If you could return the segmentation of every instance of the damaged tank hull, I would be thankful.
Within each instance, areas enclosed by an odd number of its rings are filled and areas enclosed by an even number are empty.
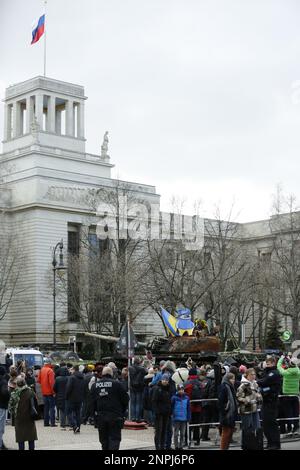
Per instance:
[[[206,336],[202,337],[190,336],[182,336],[178,337],[156,338],[153,342],[150,349],[153,355],[158,359],[166,359],[166,358],[174,360],[186,359],[190,356],[193,360],[200,361],[198,360],[209,361],[216,360],[221,349],[221,344],[219,338],[215,336]]]

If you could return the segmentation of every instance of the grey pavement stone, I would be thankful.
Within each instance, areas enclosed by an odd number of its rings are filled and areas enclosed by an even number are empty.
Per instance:
[[[36,450],[101,450],[101,446],[98,439],[98,430],[90,425],[82,425],[80,434],[76,434],[68,430],[62,431],[60,426],[54,427],[44,427],[42,419],[36,422],[38,438],[36,445]],[[155,450],[154,443],[154,428],[150,428],[141,430],[133,430],[123,429],[120,450],[143,450]],[[211,442],[201,442],[199,447],[191,446],[190,450],[194,451],[201,450],[219,450],[219,439],[215,440],[217,433],[217,429],[210,429]],[[18,449],[15,439],[15,429],[10,425],[6,425],[3,439],[6,446],[11,449]],[[289,450],[300,450],[300,438],[291,440],[281,439],[282,449]],[[238,431],[234,436],[235,444],[230,447],[231,450],[240,450]]]
[[[36,421],[38,440],[36,443],[36,450],[87,450],[101,450],[101,446],[99,442],[98,431],[94,426],[88,425],[82,425],[80,434],[75,434],[67,428],[64,432],[59,426],[55,427],[43,427],[43,420]],[[131,449],[137,449],[151,447],[154,441],[154,431],[152,427],[144,430],[132,430],[122,429],[122,438],[120,450]],[[6,425],[3,440],[6,446],[11,449],[18,449],[18,445],[15,441],[15,429],[10,425]]]

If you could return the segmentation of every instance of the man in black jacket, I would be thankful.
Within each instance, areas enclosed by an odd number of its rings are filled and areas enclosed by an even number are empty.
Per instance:
[[[121,439],[121,430],[123,426],[124,418],[129,400],[129,396],[118,380],[113,379],[113,370],[109,367],[104,367],[102,374],[102,378],[93,384],[91,390],[91,397],[94,408],[97,413],[99,440],[102,446],[102,450],[119,450]]]
[[[133,366],[129,366],[130,390],[130,402],[131,420],[135,422],[142,422],[143,414],[143,396],[144,382],[144,378],[147,373],[146,369],[141,366],[141,360],[139,357],[135,357]]]
[[[10,396],[8,388],[8,382],[6,378],[6,371],[4,367],[0,366],[0,450],[6,450],[6,448],[3,442],[3,436],[5,428],[6,418],[6,413]]]
[[[271,450],[280,450],[280,433],[279,426],[277,422],[279,402],[278,396],[280,392],[282,379],[276,367],[276,362],[275,358],[271,357],[266,359],[265,376],[257,381],[263,397],[263,405],[262,409],[263,429],[264,433],[267,439],[267,445],[266,449]]]
[[[76,365],[71,369],[72,375],[69,377],[66,389],[66,399],[68,403],[69,410],[71,414],[72,426],[75,433],[80,433],[81,415],[81,410],[84,397],[84,378],[83,374],[79,371],[79,367],[80,366]]]

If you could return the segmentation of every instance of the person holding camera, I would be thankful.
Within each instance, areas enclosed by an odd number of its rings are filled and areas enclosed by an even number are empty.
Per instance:
[[[259,410],[260,405],[262,402],[262,397],[259,391],[258,385],[256,381],[256,371],[252,368],[247,369],[247,370],[242,378],[241,383],[237,391],[237,399],[239,406],[239,413],[241,417],[242,441],[242,450],[258,450],[263,448],[263,436],[261,429]]]
[[[109,367],[103,367],[102,377],[93,384],[91,390],[91,399],[94,409],[97,413],[97,420],[99,436],[99,440],[102,446],[102,450],[119,450],[121,439],[121,429],[123,428],[124,420],[129,400],[128,394],[119,381],[113,378],[113,370]]]
[[[282,383],[282,379],[276,365],[276,359],[273,357],[268,357],[265,362],[264,369],[264,375],[261,379],[257,380],[263,398],[262,417],[263,431],[267,440],[266,450],[280,450],[280,432],[277,420],[279,408],[279,399],[278,397],[280,393]]]

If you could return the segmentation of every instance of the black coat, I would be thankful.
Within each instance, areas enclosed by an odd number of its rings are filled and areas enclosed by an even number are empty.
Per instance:
[[[158,415],[170,416],[172,413],[171,399],[172,395],[172,388],[170,384],[166,385],[162,385],[161,380],[158,384],[153,387],[152,396],[152,410]]]
[[[68,378],[68,381],[66,389],[66,399],[71,403],[79,403],[83,402],[84,396],[84,389],[85,387],[84,378],[83,374],[79,372],[76,372]]]
[[[220,425],[232,428],[234,428],[237,417],[238,410],[236,398],[236,393],[233,385],[228,383],[222,382],[220,386],[219,399],[219,417]]]
[[[150,379],[144,379],[143,401],[143,408],[146,410],[152,410],[152,397],[153,387],[149,386],[152,380],[152,378],[148,378]]]
[[[10,393],[8,389],[8,382],[4,376],[0,376],[0,408],[3,409],[7,409],[10,396]]]
[[[64,409],[65,407],[66,395],[66,391],[69,378],[69,374],[67,368],[61,368],[60,371],[60,375],[56,377],[54,385],[54,391],[56,395],[55,397],[56,401],[56,404],[59,409]]]
[[[280,394],[282,383],[282,378],[276,366],[272,367],[265,368],[265,374],[263,378],[257,380],[263,399],[263,403],[276,403],[278,399],[278,395]]]
[[[131,390],[138,392],[138,391],[142,392],[144,387],[144,378],[147,373],[146,369],[143,367],[138,365],[134,365],[129,367],[130,387]]]
[[[91,392],[91,397],[93,406],[93,410],[97,412],[104,420],[113,420],[124,417],[126,412],[129,400],[128,394],[119,382],[108,375],[106,375],[99,379],[92,385]]]

